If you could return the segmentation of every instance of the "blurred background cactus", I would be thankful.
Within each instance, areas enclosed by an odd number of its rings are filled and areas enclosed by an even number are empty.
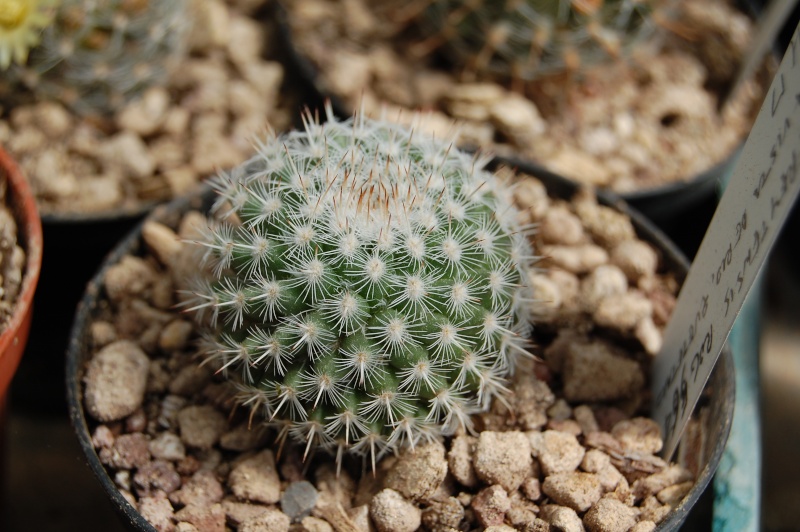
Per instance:
[[[387,122],[358,118],[337,122],[329,109],[325,125],[307,119],[305,131],[259,143],[259,153],[242,166],[215,179],[219,197],[203,242],[210,276],[202,278],[185,305],[208,327],[204,342],[207,361],[237,384],[239,402],[278,426],[282,439],[289,435],[306,444],[306,453],[319,446],[342,453],[353,450],[375,459],[383,453],[470,427],[470,414],[486,409],[493,398],[504,396],[506,376],[513,371],[529,340],[532,301],[527,278],[533,257],[526,235],[530,229],[519,225],[510,185],[483,169],[485,161],[454,149],[451,141],[436,140]]]
[[[576,69],[618,57],[652,35],[658,26],[656,22],[661,13],[658,9],[666,0],[445,0],[425,2],[426,6],[419,11],[418,22],[430,36],[424,47],[441,47],[454,62],[474,74],[489,73],[518,79],[529,80],[543,75]]]
[[[31,49],[26,63],[23,54],[17,54],[19,65],[12,65],[7,75],[10,79],[21,82],[34,91],[62,101],[81,113],[103,113],[117,108],[152,85],[164,83],[173,67],[177,65],[185,51],[190,21],[189,0],[35,0],[4,0],[5,4],[21,5],[23,10],[41,9],[41,5],[58,4],[51,23],[37,24],[45,27],[38,45]]]

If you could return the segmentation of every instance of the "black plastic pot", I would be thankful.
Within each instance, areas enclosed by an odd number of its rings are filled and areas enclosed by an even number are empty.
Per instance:
[[[67,355],[66,380],[69,415],[90,468],[99,480],[127,528],[138,531],[156,532],[120,493],[99,459],[91,442],[91,421],[87,419],[83,406],[83,375],[91,354],[89,334],[89,326],[103,299],[103,279],[109,267],[126,255],[139,253],[142,249],[141,224],[116,246],[89,284],[78,309],[71,333]],[[710,530],[711,500],[703,496],[718,464],[725,447],[733,416],[734,370],[730,352],[726,347],[706,387],[707,393],[702,404],[702,438],[694,438],[681,444],[677,457],[687,464],[699,464],[690,468],[697,475],[695,485],[682,502],[657,529],[674,531],[683,524],[695,523],[700,528]],[[615,207],[630,216],[640,238],[649,242],[659,249],[666,269],[682,280],[688,271],[688,261],[676,247],[655,227],[640,214],[629,209],[616,198],[600,193],[599,200],[603,204]],[[206,209],[212,198],[212,191],[207,190],[157,208],[149,217],[173,226],[188,209]],[[521,168],[542,181],[552,196],[567,199],[579,189],[576,184],[553,174],[529,168]]]

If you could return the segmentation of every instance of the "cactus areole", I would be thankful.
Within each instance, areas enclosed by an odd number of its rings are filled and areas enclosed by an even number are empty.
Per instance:
[[[381,454],[471,428],[470,415],[488,408],[492,400],[508,392],[506,384],[529,340],[532,297],[527,280],[533,257],[524,227],[520,227],[509,184],[483,169],[485,161],[454,149],[451,141],[438,140],[391,123],[359,117],[341,122],[330,116],[324,125],[308,117],[305,130],[257,143],[258,154],[237,169],[217,177],[214,184],[219,194],[203,239],[208,269],[186,303],[205,327],[204,359],[229,378],[238,390],[237,400],[278,427],[282,437],[288,435],[306,444],[306,451],[320,447],[337,452],[339,462],[345,451],[376,458]]]

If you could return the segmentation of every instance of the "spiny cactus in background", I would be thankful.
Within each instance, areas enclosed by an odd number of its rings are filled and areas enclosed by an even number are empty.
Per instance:
[[[592,64],[616,57],[654,31],[655,25],[653,15],[658,5],[665,4],[667,0],[445,0],[430,1],[421,18],[426,29],[434,34],[432,41],[441,44],[457,63],[474,73],[486,72],[527,80],[540,76]]]
[[[13,61],[23,65],[27,59],[30,48],[36,45],[39,41],[41,31],[51,22],[55,0],[0,0],[0,71],[8,69]]]
[[[42,33],[40,45],[31,50],[26,66],[12,69],[11,74],[36,91],[64,101],[79,112],[90,113],[103,113],[113,110],[149,86],[164,83],[173,67],[177,65],[185,50],[190,17],[188,0],[60,0],[54,20]]]
[[[280,428],[281,440],[289,435],[313,448],[336,450],[338,462],[347,450],[375,457],[471,426],[470,415],[488,407],[492,399],[506,392],[506,378],[524,354],[530,331],[531,295],[526,281],[533,258],[524,227],[520,227],[509,186],[483,168],[485,161],[456,150],[451,143],[429,138],[393,124],[359,117],[340,123],[329,113],[324,125],[307,117],[305,130],[258,143],[258,154],[240,167],[217,178],[214,185],[219,194],[202,246],[212,267],[185,304],[209,327],[204,340],[206,359],[237,384],[239,402],[260,413]]]

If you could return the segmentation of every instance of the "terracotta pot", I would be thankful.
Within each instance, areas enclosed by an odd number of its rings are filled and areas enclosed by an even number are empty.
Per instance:
[[[88,419],[83,407],[83,377],[92,352],[89,328],[93,317],[103,305],[103,280],[108,269],[128,254],[136,254],[143,249],[140,226],[133,231],[113,250],[90,283],[78,309],[72,330],[67,357],[67,389],[70,417],[89,466],[101,483],[126,527],[131,530],[155,532],[153,528],[122,495],[100,461],[91,441],[91,433],[96,423]],[[696,482],[684,499],[659,526],[657,530],[676,530],[686,523],[704,522],[711,512],[711,501],[703,495],[716,469],[725,446],[732,421],[734,388],[733,364],[730,351],[726,347],[706,387],[708,393],[702,401],[703,414],[698,417],[697,430],[683,438],[676,460],[688,466],[696,475]],[[688,271],[689,263],[679,250],[650,222],[613,197],[600,193],[598,198],[601,204],[615,207],[630,216],[640,238],[654,245],[660,252],[666,269],[682,281]],[[203,194],[176,200],[155,210],[149,218],[173,226],[188,209],[207,210],[213,198],[211,191],[207,190]],[[529,171],[545,184],[550,195],[559,198],[569,198],[578,190],[577,184],[552,174]]]
[[[13,313],[6,327],[0,335],[0,450],[5,439],[4,428],[4,420],[8,388],[17,368],[26,345],[31,324],[34,293],[37,286],[42,260],[43,237],[41,223],[34,198],[28,184],[15,162],[4,150],[0,147],[0,172],[5,178],[8,185],[7,192],[9,199],[9,207],[13,213],[18,225],[20,243],[26,254],[26,262],[22,285]]]

